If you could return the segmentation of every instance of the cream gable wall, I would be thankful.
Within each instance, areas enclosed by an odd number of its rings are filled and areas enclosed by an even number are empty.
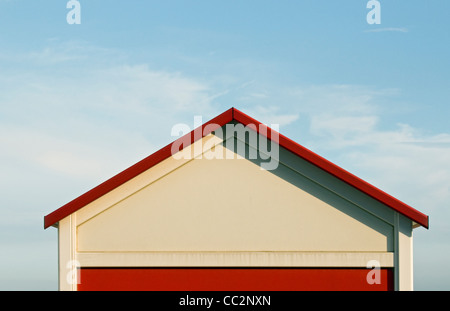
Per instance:
[[[380,204],[343,184],[286,151],[280,153],[281,162],[276,171],[263,171],[255,162],[244,159],[212,159],[176,160],[169,158],[77,212],[77,253],[99,252],[269,252],[273,251],[298,252],[393,252],[393,212]],[[212,140],[217,144],[222,140],[210,135],[202,140]]]

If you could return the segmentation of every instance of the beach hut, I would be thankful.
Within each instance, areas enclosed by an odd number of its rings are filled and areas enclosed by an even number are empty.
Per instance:
[[[336,290],[413,290],[413,228],[429,226],[429,217],[286,137],[235,108],[231,108],[108,180],[44,217],[44,228],[53,227],[58,229],[59,283],[60,290]]]

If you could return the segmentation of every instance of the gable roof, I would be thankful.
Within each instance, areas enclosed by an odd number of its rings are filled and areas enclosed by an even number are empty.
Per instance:
[[[424,227],[428,229],[429,225],[429,217],[345,170],[297,143],[280,134],[271,137],[272,130],[266,126],[235,108],[231,108],[201,126],[203,137],[209,134],[218,128],[233,121],[239,122],[245,126],[251,124],[256,125],[257,132],[265,136],[291,152],[375,199],[386,205]],[[172,145],[180,143],[190,139],[190,144],[194,143],[196,139],[203,138],[193,134],[200,130],[198,128],[159,150],[130,167],[68,203],[44,217],[44,228],[54,225],[61,220],[128,181],[166,159],[172,155]]]

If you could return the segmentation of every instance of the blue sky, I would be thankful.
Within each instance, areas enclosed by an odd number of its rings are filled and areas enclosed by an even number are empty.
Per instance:
[[[414,231],[415,288],[419,290],[450,290],[450,270],[446,266],[450,259],[449,229],[450,205],[450,82],[449,1],[393,1],[381,0],[381,25],[368,25],[366,0],[324,1],[211,0],[207,1],[131,1],[81,0],[81,25],[69,25],[66,21],[67,1],[0,0],[0,213],[0,290],[57,290],[56,228],[44,230],[42,217],[172,141],[171,127],[177,123],[193,124],[193,115],[201,115],[205,121],[233,106],[268,124],[280,124],[280,132],[430,216],[430,231],[420,228]]]

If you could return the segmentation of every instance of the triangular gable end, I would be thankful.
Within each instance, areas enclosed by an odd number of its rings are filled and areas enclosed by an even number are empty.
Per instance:
[[[219,128],[231,122],[238,122],[245,126],[253,125],[258,134],[266,137],[295,156],[299,157],[307,162],[342,181],[361,192],[369,196],[408,218],[414,222],[426,228],[429,226],[429,220],[427,216],[350,173],[277,132],[276,132],[249,116],[234,108],[231,108],[203,125],[144,159],[84,194],[44,217],[44,228],[57,225],[59,221],[77,211],[153,167],[167,159],[171,156],[174,145],[178,146],[183,143],[186,148],[186,143],[191,144],[208,135]]]
[[[233,152],[225,147],[229,143],[238,143],[238,138],[232,136],[225,140],[215,135],[209,135],[193,144],[193,149],[202,150],[192,158],[188,148],[183,149],[183,158],[172,157],[167,159],[75,213],[73,220],[76,225],[77,239],[77,252],[85,253],[110,252],[194,252],[245,252],[376,252],[381,253],[392,252],[394,248],[394,212],[387,207],[363,195],[356,190],[344,185],[333,177],[325,174],[297,157],[290,157],[288,151],[280,150],[277,167],[269,171],[261,169],[259,161]],[[215,155],[227,154],[228,158],[207,156],[211,149],[215,149]],[[345,192],[345,197],[336,194]]]

